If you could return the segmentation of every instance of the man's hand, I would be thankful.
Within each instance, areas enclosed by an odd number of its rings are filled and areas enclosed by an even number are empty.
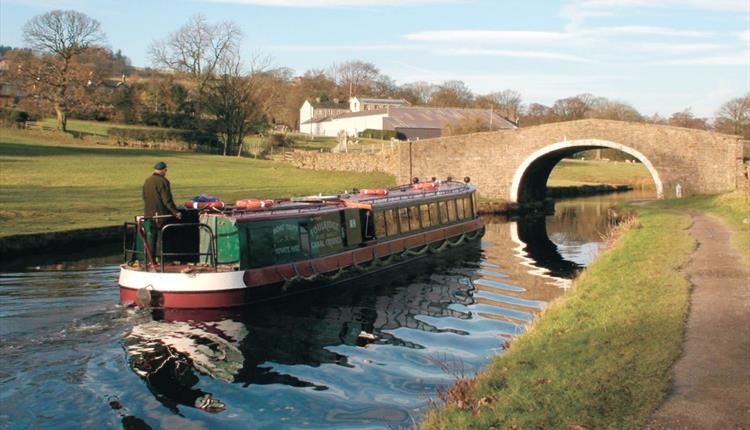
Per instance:
[[[183,213],[179,212],[175,215],[174,215],[177,220],[181,220],[182,218],[182,214]]]

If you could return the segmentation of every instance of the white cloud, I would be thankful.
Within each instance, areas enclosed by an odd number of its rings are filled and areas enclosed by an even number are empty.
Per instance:
[[[663,27],[643,26],[633,26],[625,26],[603,27],[581,30],[581,33],[593,35],[634,35],[657,36],[695,37],[696,38],[711,36],[714,33],[707,32],[684,30]]]
[[[746,43],[744,44],[750,45],[750,30],[744,30],[746,31],[737,32],[736,35],[739,39],[740,41]]]
[[[692,44],[670,43],[640,43],[642,44],[633,45],[627,48],[629,51],[636,52],[671,54],[682,54],[702,52],[710,51],[714,51],[722,48],[723,46],[718,44],[702,43]]]
[[[226,3],[273,7],[292,7],[315,8],[338,7],[362,7],[385,6],[418,6],[436,4],[455,3],[455,0],[203,0],[212,3]]]
[[[578,62],[592,62],[592,60],[579,56],[556,52],[540,51],[501,50],[501,49],[465,48],[449,48],[447,49],[434,50],[433,52],[439,55],[456,56],[489,56],[500,57],[523,58],[539,59],[565,61]]]
[[[271,51],[306,52],[320,52],[353,51],[387,51],[420,50],[425,48],[416,45],[396,44],[359,44],[345,45],[270,45],[262,48]]]
[[[651,0],[573,0],[562,8],[560,14],[569,20],[569,28],[576,28],[582,25],[589,17],[610,16],[616,15],[624,9],[660,9],[671,8],[712,10],[721,11],[750,12],[750,2],[746,0],[661,0],[657,1]]]
[[[698,57],[682,59],[678,59],[661,62],[658,64],[677,65],[735,65],[750,66],[750,50],[732,55],[724,55],[712,56]]]
[[[410,33],[403,36],[406,40],[437,42],[496,42],[537,43],[545,43],[563,40],[571,37],[570,33],[560,32],[522,31],[471,30],[446,30],[444,31],[426,31]]]

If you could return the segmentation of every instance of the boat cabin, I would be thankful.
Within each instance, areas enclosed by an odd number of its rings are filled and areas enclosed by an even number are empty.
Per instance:
[[[219,271],[246,270],[318,258],[404,236],[412,235],[477,218],[475,187],[467,183],[450,181],[417,183],[385,189],[358,190],[352,193],[335,196],[313,196],[295,199],[274,201],[247,200],[225,209],[186,209],[182,222],[168,225],[155,234],[150,227],[152,220],[140,220],[145,234],[138,237],[136,223],[129,223],[136,227],[131,239],[124,242],[133,244],[124,251],[130,265],[136,260],[143,262],[150,261],[142,242],[157,243],[158,255],[152,255],[153,263],[161,260],[166,264],[150,264],[163,271],[178,270],[188,263]]]

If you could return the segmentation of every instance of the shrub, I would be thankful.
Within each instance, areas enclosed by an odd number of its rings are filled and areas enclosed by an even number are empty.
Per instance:
[[[12,127],[12,126],[19,127],[24,127],[25,123],[32,120],[31,116],[28,112],[14,109],[10,110],[2,109],[0,112],[0,123],[5,126]]]
[[[385,140],[396,139],[400,138],[398,133],[393,130],[383,130],[371,129],[367,129],[358,133],[358,136],[364,138],[376,139]]]
[[[112,127],[107,130],[108,136],[123,140],[132,140],[146,142],[180,141],[195,145],[202,151],[209,152],[213,149],[220,146],[218,138],[214,133],[200,130],[184,130],[146,129],[124,128]]]

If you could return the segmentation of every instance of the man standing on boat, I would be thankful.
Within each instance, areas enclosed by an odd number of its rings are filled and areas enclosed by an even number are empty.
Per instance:
[[[160,250],[154,248],[153,245],[160,229],[173,217],[179,220],[183,217],[174,203],[169,180],[166,179],[167,165],[162,160],[154,165],[154,170],[152,175],[146,179],[143,185],[142,194],[144,202],[144,216],[147,218],[153,217],[151,228],[152,235],[149,241],[157,256]]]

